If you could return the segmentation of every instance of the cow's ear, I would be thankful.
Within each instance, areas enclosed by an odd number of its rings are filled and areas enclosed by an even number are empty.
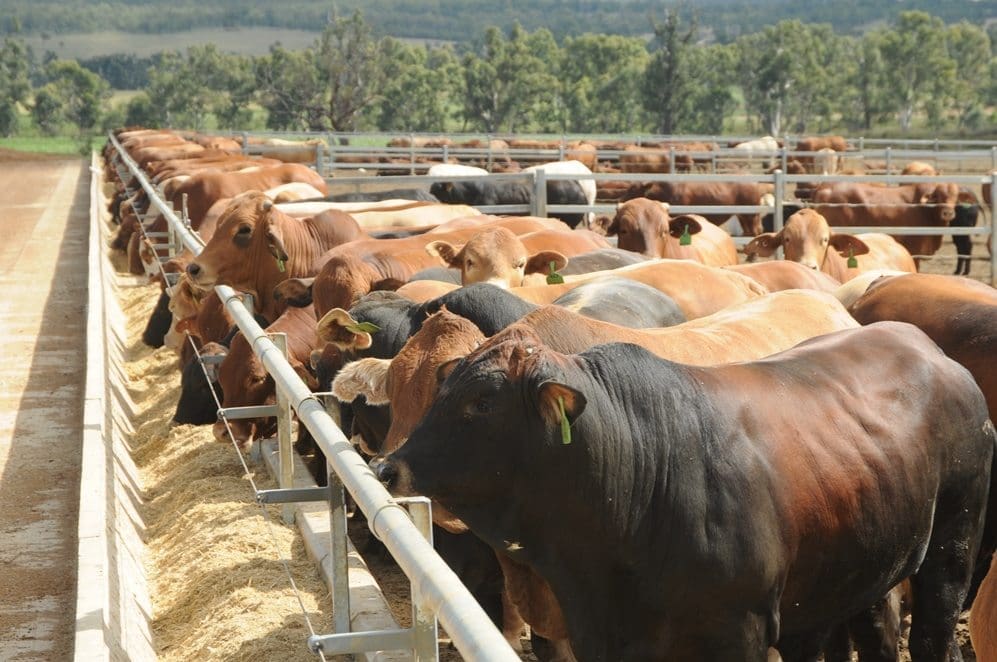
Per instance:
[[[541,415],[548,424],[565,426],[573,423],[584,410],[588,401],[581,392],[565,384],[552,381],[547,381],[540,384],[538,388],[538,404]],[[563,421],[562,412],[567,421]]]
[[[606,236],[613,236],[617,234],[619,225],[615,217],[611,218],[608,216],[603,215],[598,217],[593,221],[591,230]]]
[[[335,308],[324,315],[317,323],[316,334],[321,341],[332,343],[340,349],[362,350],[372,346],[372,335],[365,328],[346,311],[340,308]]]
[[[551,264],[554,263],[554,271],[559,271],[568,265],[568,258],[561,253],[556,251],[539,251],[528,258],[527,262],[524,269],[524,274],[541,273],[549,273]]]
[[[831,247],[838,251],[844,257],[848,257],[852,255],[861,255],[869,253],[869,246],[856,235],[843,234],[832,234],[829,241]]]
[[[396,278],[386,278],[374,282],[371,286],[371,292],[378,291],[395,291],[402,287],[407,282]]]
[[[756,256],[765,257],[771,256],[780,245],[782,240],[782,230],[778,233],[764,233],[755,237],[743,248],[743,252],[750,257]]]
[[[285,300],[289,306],[303,308],[313,303],[312,294],[312,289],[315,278],[292,278],[282,281],[274,288],[273,295],[276,300]]]
[[[680,238],[687,229],[690,235],[698,233],[702,231],[702,226],[699,221],[690,215],[682,215],[669,220],[669,234],[673,237]]]
[[[276,260],[280,263],[286,262],[289,258],[284,244],[280,228],[271,220],[267,225],[266,235],[267,237],[269,250]]]
[[[350,403],[359,396],[363,394],[368,404],[375,406],[389,403],[387,384],[388,373],[391,363],[391,359],[365,358],[345,365],[332,383],[332,392],[339,401]]]
[[[439,258],[444,264],[453,268],[461,268],[461,253],[463,246],[458,247],[443,240],[439,240],[428,243],[425,247],[426,252],[431,256]]]

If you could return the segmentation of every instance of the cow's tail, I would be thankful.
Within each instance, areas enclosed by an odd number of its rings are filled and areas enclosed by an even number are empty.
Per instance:
[[[968,609],[972,604],[978,590],[991,565],[991,559],[997,550],[997,434],[992,421],[988,420],[986,425],[994,450],[991,462],[990,473],[990,488],[985,517],[983,534],[968,593],[963,607]]]

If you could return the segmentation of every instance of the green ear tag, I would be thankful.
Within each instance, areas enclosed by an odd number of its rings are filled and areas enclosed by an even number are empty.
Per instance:
[[[858,264],[857,260],[854,255],[854,249],[850,247],[849,252],[849,256],[847,262],[847,268],[857,268]]]
[[[550,285],[557,284],[563,284],[564,282],[563,276],[556,272],[556,263],[552,261],[549,264],[549,273],[546,278],[546,282]]]
[[[686,225],[679,239],[679,244],[683,246],[691,244],[691,235],[689,232],[689,227],[690,226]]]
[[[285,271],[285,262],[283,259],[277,258],[276,259],[279,271],[282,273],[286,272]]]
[[[373,323],[369,322],[361,322],[358,323],[347,325],[344,328],[352,333],[356,334],[365,333],[372,334],[380,330],[380,327]]]
[[[571,436],[570,425],[566,416],[563,397],[559,395],[558,400],[560,415],[560,424],[562,444],[567,445],[571,443]]]

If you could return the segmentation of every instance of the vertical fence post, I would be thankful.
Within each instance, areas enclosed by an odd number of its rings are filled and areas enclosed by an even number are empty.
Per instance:
[[[242,155],[249,155],[249,140],[247,132],[243,131],[241,134],[242,142]]]
[[[777,170],[773,173],[774,181],[774,195],[773,226],[773,232],[778,233],[783,229],[783,201],[785,197],[785,174],[782,170]],[[781,244],[775,254],[775,259],[782,259],[783,255]]]
[[[431,610],[424,607],[417,585],[414,581],[411,585],[412,619],[412,627],[414,658],[416,662],[435,662],[439,657],[437,640],[438,628],[436,619]],[[433,544],[431,511],[429,500],[424,497],[417,497],[412,499],[406,500],[409,513],[414,523],[429,543]]]
[[[315,146],[315,163],[316,171],[320,176],[324,176],[323,165],[323,146],[320,140]]]
[[[886,146],[885,151],[886,175],[891,174],[892,170],[892,146]]]
[[[338,633],[350,632],[352,628],[349,588],[347,530],[347,514],[344,487],[339,477],[327,461],[328,491],[329,496],[332,579],[332,591],[334,631]],[[338,401],[332,394],[324,393],[317,395],[328,413],[338,425]]]
[[[291,409],[289,400],[278,384],[276,388],[277,412],[277,433],[279,464],[279,488],[284,489],[293,488],[293,473],[294,461],[291,437]],[[270,334],[271,339],[286,359],[287,355],[287,336],[283,333]],[[285,523],[290,524],[294,522],[294,503],[282,504],[282,517]]]
[[[675,156],[675,150],[674,145],[669,145],[669,172],[674,175],[676,171]]]
[[[442,146],[442,163],[449,163],[449,152],[448,145],[444,143]]]
[[[539,217],[547,217],[547,199],[546,176],[544,169],[539,169],[533,172],[534,179],[533,182],[533,194],[531,204],[531,215]]]
[[[990,173],[990,182],[984,186],[989,185],[991,194],[990,225],[990,233],[988,237],[989,245],[991,249],[990,256],[990,284],[997,288],[997,240],[995,240],[995,230],[997,230],[997,221],[995,221],[994,210],[997,209],[997,170]]]
[[[993,146],[991,149],[991,170],[997,170],[997,146]]]

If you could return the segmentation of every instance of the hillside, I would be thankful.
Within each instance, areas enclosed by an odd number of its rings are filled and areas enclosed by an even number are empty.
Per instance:
[[[168,6],[158,0],[123,0],[106,2],[50,0],[7,0],[0,21],[0,34],[16,33],[59,41],[60,36],[110,31],[162,33],[211,28],[263,27],[314,31],[325,23],[334,4],[342,15],[360,7],[368,21],[384,34],[400,37],[452,40],[454,35],[477,36],[489,25],[509,26],[516,21],[531,30],[546,26],[558,37],[589,32],[633,35],[649,33],[648,15],[661,16],[663,7],[676,4],[659,0],[341,0],[287,0],[279,5],[263,0],[176,0]],[[901,11],[922,9],[949,23],[966,20],[978,26],[997,20],[997,0],[827,0],[819,3],[794,0],[698,0],[684,4],[686,14],[695,14],[705,35],[724,42],[782,19],[796,19],[811,23],[830,23],[839,34],[854,34],[879,24],[891,22]]]

